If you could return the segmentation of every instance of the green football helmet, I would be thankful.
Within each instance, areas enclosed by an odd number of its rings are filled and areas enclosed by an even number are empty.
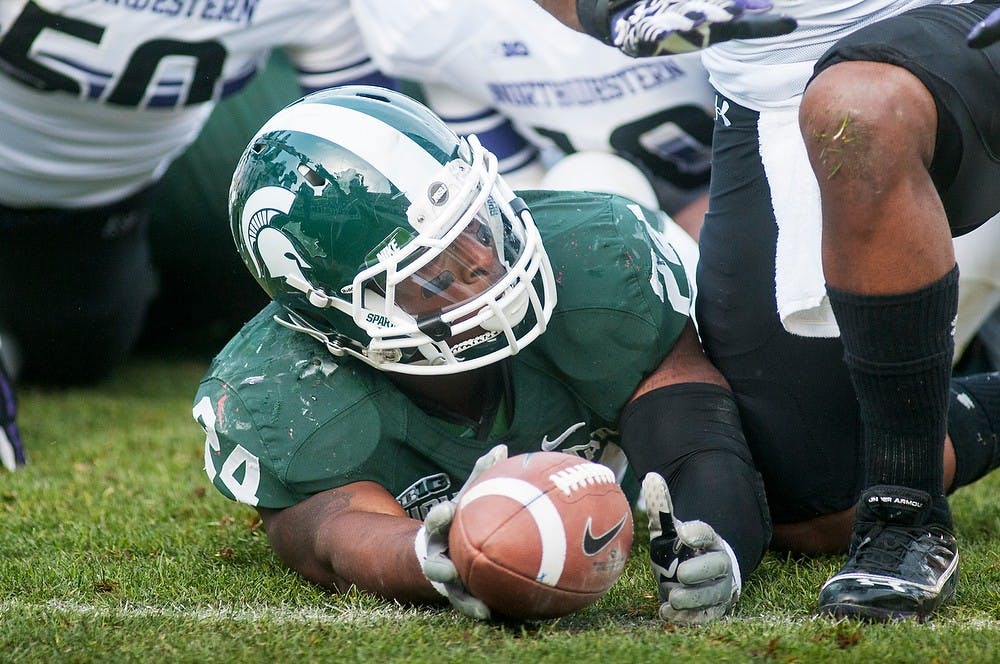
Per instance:
[[[556,302],[554,275],[529,210],[497,174],[497,160],[472,136],[462,140],[428,109],[405,95],[378,87],[346,86],[310,94],[276,113],[253,137],[235,170],[230,192],[230,226],[244,263],[265,291],[288,312],[276,321],[320,340],[334,356],[351,355],[381,370],[413,374],[449,374],[483,366],[514,354],[544,332]]]

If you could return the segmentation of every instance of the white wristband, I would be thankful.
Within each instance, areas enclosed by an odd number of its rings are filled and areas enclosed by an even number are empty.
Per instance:
[[[425,526],[421,525],[416,534],[414,541],[414,551],[419,565],[422,571],[427,557],[427,538],[425,532]],[[433,588],[441,595],[447,598],[449,594],[445,585],[439,582],[432,581],[428,579]]]
[[[730,558],[733,572],[734,584],[734,599],[738,599],[741,593],[742,586],[741,571],[735,553],[727,541],[720,536],[719,539],[725,551]]]

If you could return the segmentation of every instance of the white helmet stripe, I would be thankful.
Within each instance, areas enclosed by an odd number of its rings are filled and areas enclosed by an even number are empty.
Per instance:
[[[423,148],[405,134],[368,114],[343,107],[319,103],[300,102],[279,111],[257,132],[251,144],[264,134],[274,131],[286,131],[293,126],[296,132],[306,133],[345,147],[373,165],[412,201],[423,195],[431,177],[439,172],[442,166]]]

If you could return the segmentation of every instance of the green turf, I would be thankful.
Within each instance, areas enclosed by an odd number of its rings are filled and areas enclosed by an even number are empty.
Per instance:
[[[191,398],[206,364],[202,361],[136,359],[111,380],[95,388],[63,391],[23,390],[21,423],[32,463],[23,473],[0,475],[0,662],[184,661],[189,662],[560,662],[941,662],[1000,661],[1000,473],[956,494],[952,501],[964,557],[958,598],[929,624],[867,625],[812,617],[817,588],[838,566],[838,557],[799,561],[771,554],[748,581],[738,611],[729,619],[700,630],[671,628],[655,618],[656,604],[645,563],[645,536],[640,518],[633,556],[621,581],[598,604],[567,618],[524,626],[476,624],[446,609],[401,607],[358,592],[334,597],[297,578],[275,561],[252,509],[226,501],[209,484],[203,470],[203,435],[190,416]]]

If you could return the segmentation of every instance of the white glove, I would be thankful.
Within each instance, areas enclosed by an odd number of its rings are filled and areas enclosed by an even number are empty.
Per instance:
[[[650,551],[651,564],[661,603],[659,614],[665,621],[685,625],[705,624],[721,617],[737,602],[741,587],[740,571],[732,549],[708,524],[700,520],[680,521],[674,517],[672,503],[665,479],[657,473],[648,473],[643,481],[642,492],[649,519]]]
[[[796,26],[795,20],[787,16],[767,14],[772,8],[771,0],[640,0],[614,13],[610,18],[611,42],[622,52],[633,57],[681,54],[703,49],[713,44],[729,40],[778,36],[791,32]]]
[[[417,532],[414,545],[416,554],[424,574],[438,592],[448,599],[452,606],[465,615],[477,620],[488,620],[491,616],[489,608],[482,602],[468,593],[461,583],[456,568],[447,555],[450,526],[456,510],[458,502],[465,491],[483,472],[497,463],[507,458],[507,445],[498,445],[478,459],[468,478],[459,492],[453,499],[436,505],[429,511],[423,525]]]

